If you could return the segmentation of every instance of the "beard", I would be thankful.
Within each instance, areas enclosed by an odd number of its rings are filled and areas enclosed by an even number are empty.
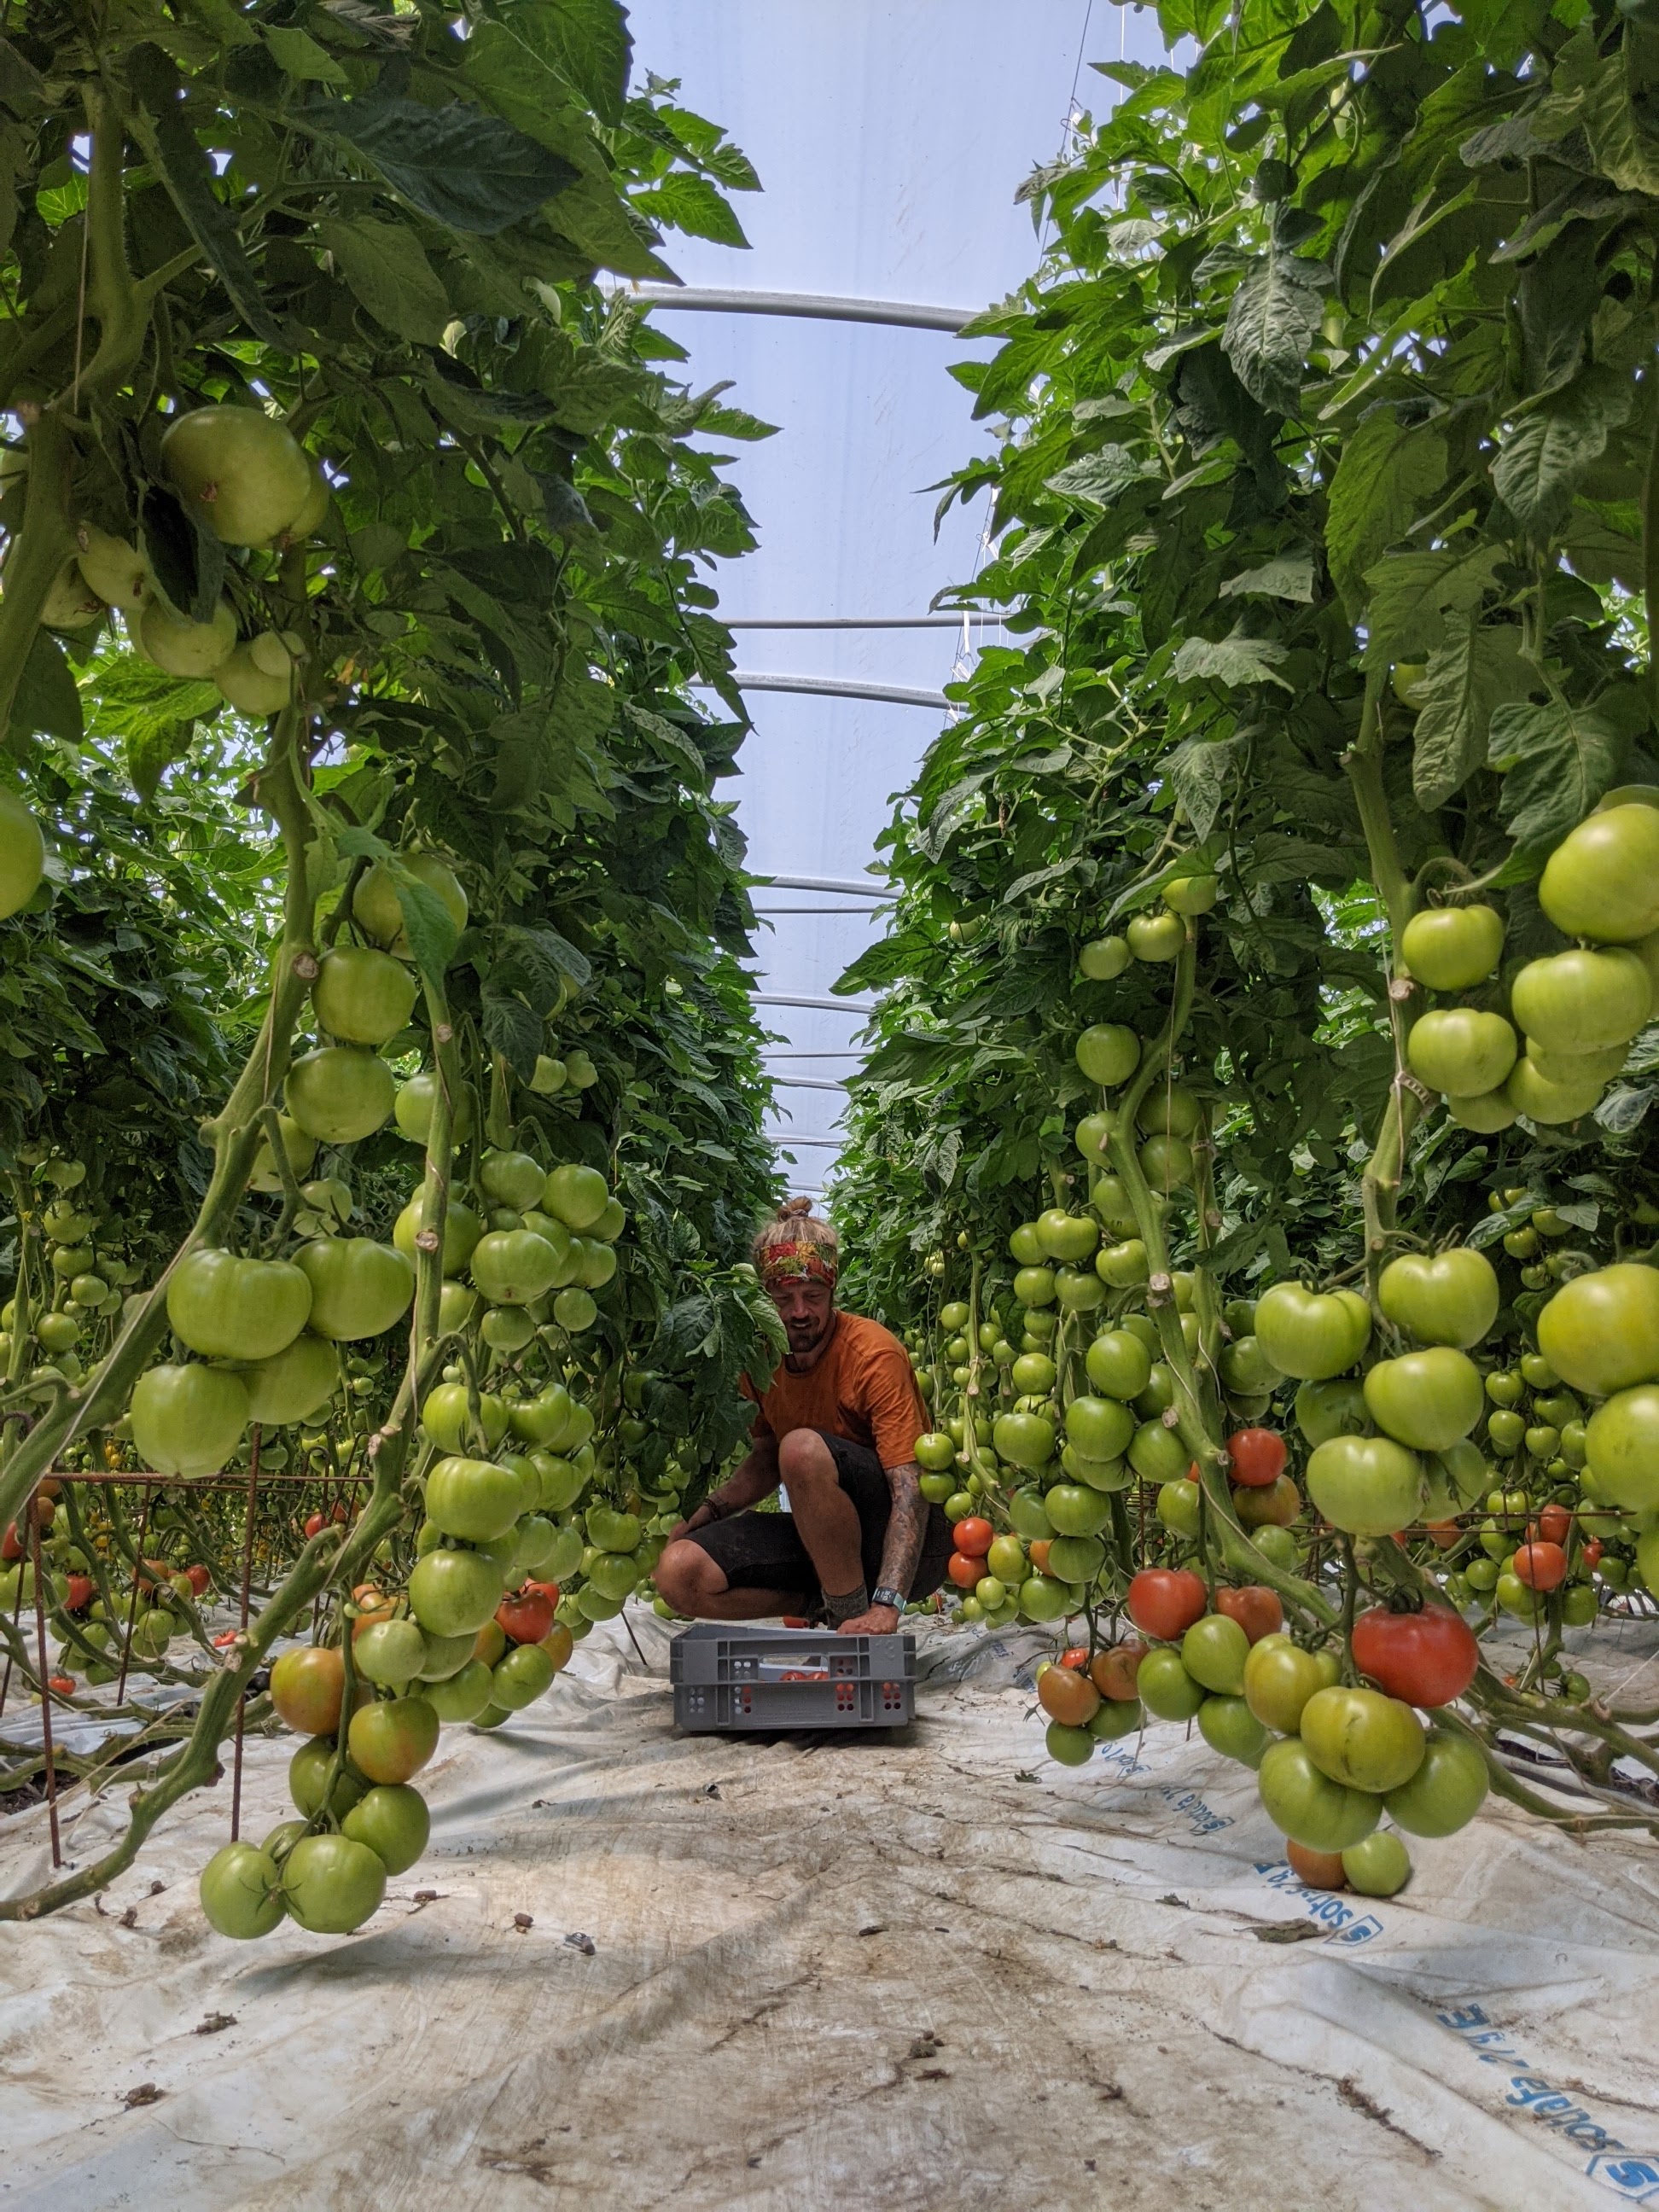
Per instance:
[[[789,1355],[793,1357],[803,1356],[813,1351],[823,1340],[829,1329],[834,1313],[822,1317],[809,1316],[798,1320],[790,1320],[785,1324]]]

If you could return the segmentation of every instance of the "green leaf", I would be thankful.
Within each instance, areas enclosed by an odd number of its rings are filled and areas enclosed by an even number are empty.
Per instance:
[[[1208,838],[1246,750],[1246,742],[1241,736],[1218,740],[1192,738],[1176,748],[1163,764],[1199,840]]]
[[[1537,679],[1534,672],[1519,658],[1522,632],[1513,623],[1481,625],[1467,614],[1452,614],[1447,620],[1448,642],[1429,659],[1422,678],[1412,689],[1411,698],[1419,709],[1413,752],[1413,787],[1419,804],[1429,811],[1445,804],[1486,760],[1491,718],[1496,708],[1522,700]]]
[[[1111,506],[1129,485],[1148,472],[1148,465],[1127,447],[1109,444],[1097,453],[1079,459],[1045,480],[1047,489],[1079,504],[1103,509]]]
[[[291,109],[293,122],[313,135],[344,144],[375,168],[389,185],[421,212],[460,232],[492,236],[534,212],[580,174],[574,164],[526,136],[501,117],[457,101],[433,109],[415,101],[368,93],[349,100],[313,99]]]
[[[634,209],[657,224],[733,247],[747,248],[750,244],[732,209],[721,192],[709,180],[684,171],[675,171],[664,177],[654,187],[632,195]]]
[[[292,27],[270,27],[264,30],[264,42],[286,75],[297,80],[344,86],[349,82],[348,72],[304,30]]]
[[[415,343],[437,343],[451,317],[446,292],[411,227],[363,218],[321,220],[315,227],[318,241],[330,252],[351,291],[377,321],[398,336]]]
[[[625,10],[613,0],[510,0],[500,9],[500,20],[508,31],[532,35],[542,52],[604,121],[614,125],[621,120],[633,52]]]
[[[135,99],[127,116],[131,132],[164,185],[191,236],[219,277],[237,311],[257,336],[289,353],[298,349],[295,333],[281,324],[264,307],[259,282],[229,212],[215,191],[216,174],[207,152],[197,138],[180,106],[180,80],[175,65],[155,45],[136,46],[127,58],[127,75]]]
[[[459,934],[451,912],[431,887],[399,866],[394,869],[394,878],[406,933],[417,970],[430,982],[441,983],[456,949]]]
[[[1229,686],[1270,681],[1287,690],[1292,688],[1278,672],[1274,664],[1285,659],[1286,647],[1273,641],[1247,637],[1236,631],[1221,641],[1211,641],[1198,635],[1188,636],[1175,657],[1171,672],[1176,682],[1210,680]]]
[[[1592,151],[1601,169],[1620,189],[1659,197],[1659,142],[1644,127],[1632,99],[1628,68],[1631,50],[1628,44],[1603,58],[1584,89],[1581,112]]]
[[[81,696],[60,643],[45,627],[36,629],[26,656],[11,708],[9,737],[15,747],[26,744],[38,735],[51,735],[78,744],[84,732]]]
[[[1271,597],[1306,604],[1313,602],[1315,588],[1314,556],[1303,551],[1282,554],[1259,566],[1228,580],[1219,586],[1218,597],[1250,596]]]
[[[1322,325],[1324,295],[1333,284],[1329,270],[1322,264],[1285,252],[1276,245],[1243,280],[1234,295],[1222,337],[1222,348],[1240,382],[1260,405],[1277,414],[1291,414],[1297,406],[1310,348]]]
[[[1374,670],[1396,662],[1421,663],[1438,649],[1446,636],[1444,616],[1448,609],[1468,612],[1476,607],[1491,586],[1504,555],[1502,547],[1479,544],[1462,556],[1449,551],[1424,551],[1395,555],[1374,566],[1364,579],[1368,588],[1366,665]]]
[[[527,1083],[533,1075],[545,1036],[544,1020],[519,997],[496,992],[486,985],[480,994],[480,1027],[486,1047],[506,1060],[512,1072]]]
[[[1365,416],[1346,444],[1329,490],[1326,553],[1334,579],[1350,612],[1356,615],[1366,605],[1365,574],[1379,555],[1404,535],[1423,503],[1443,490],[1447,456],[1443,441],[1432,428],[1402,428],[1390,408],[1382,405]]]
[[[1511,702],[1497,707],[1490,720],[1488,764],[1504,775],[1498,810],[1518,849],[1510,865],[1522,869],[1522,876],[1536,873],[1547,851],[1585,817],[1616,780],[1626,750],[1626,738],[1614,718],[1592,707],[1575,707],[1558,696],[1541,705]]]
[[[1505,440],[1492,466],[1492,482],[1510,513],[1530,536],[1547,538],[1565,523],[1576,493],[1588,469],[1605,448],[1608,434],[1627,414],[1630,395],[1623,380],[1591,373],[1545,408],[1526,416]]]

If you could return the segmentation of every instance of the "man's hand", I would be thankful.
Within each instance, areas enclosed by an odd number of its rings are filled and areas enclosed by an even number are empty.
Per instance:
[[[837,1632],[846,1635],[869,1634],[891,1634],[897,1630],[899,1615],[891,1607],[872,1607],[861,1614],[842,1622]]]

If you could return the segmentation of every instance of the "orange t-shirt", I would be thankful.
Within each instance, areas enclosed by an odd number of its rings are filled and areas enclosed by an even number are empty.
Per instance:
[[[759,1407],[750,1441],[784,1437],[800,1428],[826,1431],[874,1449],[885,1469],[914,1463],[915,1440],[928,1426],[908,1353],[896,1337],[878,1322],[838,1311],[829,1346],[809,1372],[793,1375],[781,1360],[766,1390],[757,1391],[746,1374],[740,1379],[739,1390]]]

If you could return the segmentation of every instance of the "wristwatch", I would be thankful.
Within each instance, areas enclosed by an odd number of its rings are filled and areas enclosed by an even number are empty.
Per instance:
[[[891,1609],[902,1615],[908,1601],[904,1594],[891,1587],[878,1587],[871,1593],[870,1602],[872,1608],[879,1607]]]

